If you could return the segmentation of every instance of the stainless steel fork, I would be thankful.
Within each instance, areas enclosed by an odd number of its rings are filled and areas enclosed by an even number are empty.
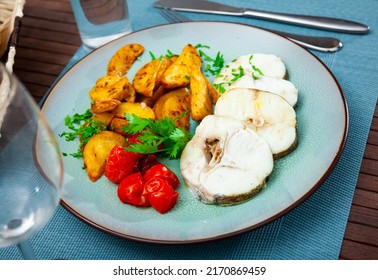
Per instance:
[[[264,28],[266,30],[285,37],[298,44],[306,48],[315,50],[323,52],[334,52],[338,50],[342,47],[342,43],[338,39],[331,37],[309,36],[288,33],[269,29]],[[189,22],[194,21],[189,18],[185,16],[174,10],[166,8],[160,8],[159,13],[166,19],[171,23],[180,22]]]

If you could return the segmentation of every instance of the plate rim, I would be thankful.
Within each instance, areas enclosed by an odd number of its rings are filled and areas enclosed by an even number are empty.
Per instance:
[[[56,86],[71,70],[89,56],[101,49],[115,42],[134,35],[134,34],[173,25],[183,25],[203,23],[237,25],[259,30],[277,36],[306,51],[308,55],[312,56],[327,72],[337,87],[342,101],[344,116],[344,126],[342,139],[338,146],[338,149],[327,169],[316,183],[303,195],[296,201],[269,218],[253,225],[231,232],[214,236],[195,239],[181,240],[161,240],[136,236],[119,232],[108,228],[84,216],[75,210],[62,198],[60,200],[60,205],[76,218],[88,225],[109,235],[128,240],[151,244],[174,245],[196,244],[225,239],[251,231],[271,223],[281,217],[290,212],[307,200],[310,196],[318,190],[334,170],[344,150],[348,136],[349,126],[349,114],[348,107],[345,95],[337,79],[333,73],[323,61],[314,54],[305,48],[295,42],[290,40],[284,36],[275,33],[262,27],[241,23],[223,21],[201,20],[201,21],[173,23],[168,23],[156,25],[138,30],[109,42],[95,50],[85,55],[70,66],[65,72],[60,74],[41,100],[40,105],[41,110],[43,111],[43,107]]]

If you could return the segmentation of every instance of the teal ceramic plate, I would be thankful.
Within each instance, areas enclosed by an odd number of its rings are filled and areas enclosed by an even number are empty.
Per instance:
[[[132,68],[127,75],[131,81],[137,69],[150,60],[149,50],[157,56],[166,54],[168,50],[179,54],[186,43],[195,45],[200,43],[211,47],[205,52],[214,58],[219,50],[227,63],[240,55],[255,53],[268,53],[280,56],[287,67],[289,80],[295,84],[299,90],[299,101],[296,108],[298,124],[299,144],[295,151],[275,162],[274,170],[265,189],[251,200],[238,205],[226,207],[206,205],[195,199],[181,179],[179,201],[173,210],[163,215],[151,208],[139,208],[122,204],[116,196],[116,186],[108,181],[105,177],[94,183],[90,182],[84,170],[82,161],[71,157],[65,157],[65,184],[62,196],[62,205],[78,218],[100,230],[124,238],[146,242],[170,244],[195,243],[227,237],[257,228],[283,215],[305,200],[324,182],[335,166],[342,152],[347,134],[348,120],[347,105],[339,84],[328,68],[317,58],[306,50],[285,38],[261,29],[240,24],[216,22],[188,22],[154,27],[133,33],[112,42],[100,48],[83,58],[64,74],[51,90],[43,105],[42,109],[58,139],[62,152],[71,153],[77,149],[79,143],[67,142],[58,135],[67,129],[64,124],[65,116],[83,112],[89,107],[90,101],[88,92],[98,78],[106,74],[107,63],[113,54],[122,46],[129,43],[139,43],[145,47],[145,52]],[[179,174],[179,162],[166,160],[165,164]]]

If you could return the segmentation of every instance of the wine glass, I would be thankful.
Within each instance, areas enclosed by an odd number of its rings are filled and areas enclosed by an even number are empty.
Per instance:
[[[29,243],[28,239],[44,226],[53,215],[59,203],[61,189],[63,181],[63,165],[62,156],[54,136],[51,132],[45,119],[35,102],[20,81],[0,64],[0,248],[17,244],[22,254],[25,259],[35,259],[36,257]]]

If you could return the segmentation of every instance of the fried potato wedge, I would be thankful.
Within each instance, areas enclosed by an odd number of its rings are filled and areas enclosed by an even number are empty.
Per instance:
[[[207,80],[201,72],[200,68],[196,67],[192,67],[190,86],[190,92],[191,100],[190,104],[191,112],[191,118],[196,121],[200,121],[201,120],[208,115],[212,114],[212,97],[207,84],[208,84]]]
[[[103,131],[99,133],[94,135],[93,135],[85,145],[83,150],[83,154],[84,164],[89,179],[93,182],[97,181],[100,177],[104,174],[106,165],[106,161],[112,148],[117,145],[124,146],[126,145],[125,137],[117,133],[109,131]]]
[[[167,116],[169,119],[173,119],[179,116],[185,112],[190,110],[190,94],[188,88],[181,88],[170,91],[159,98],[154,107],[155,114],[157,119],[162,119]],[[183,128],[189,131],[189,113],[182,116],[184,117],[178,118],[175,122],[175,126]]]
[[[139,56],[143,53],[144,49],[143,45],[138,44],[134,43],[136,44],[128,44],[122,47],[113,55],[108,64],[107,69],[107,75],[116,75],[120,77],[124,76],[128,71]]]
[[[134,91],[134,90],[127,77],[125,76],[126,77],[119,78],[116,82],[109,84],[106,86],[99,86],[95,85],[89,92],[89,95],[92,100],[97,101],[108,101],[113,99],[121,101],[125,100],[125,99],[130,93]]]
[[[128,121],[126,119],[122,118],[114,117],[116,118],[113,118],[110,124],[110,130],[123,135],[128,136],[123,130],[123,127],[128,124]]]
[[[135,90],[133,86],[131,85],[125,96],[124,101],[132,103],[135,102],[136,98],[137,95]]]
[[[132,84],[137,93],[141,94],[147,97],[151,97],[156,86],[156,85],[161,82],[157,80],[157,75],[162,64],[160,60],[161,59],[155,59],[147,63],[142,67],[138,70],[134,77]]]
[[[121,101],[114,99],[110,99],[112,100],[94,100],[91,106],[91,112],[95,114],[103,113],[106,112],[114,110],[121,102]]]
[[[140,96],[139,102],[143,102],[148,106],[152,108],[153,108],[158,99],[163,95],[169,91],[169,89],[164,88],[161,84],[154,92],[152,96],[150,97]]]
[[[165,57],[152,60],[139,69],[135,75],[133,81],[133,86],[137,93],[139,93],[144,96],[149,97],[153,96],[154,92],[161,84],[162,77],[167,68],[172,64],[170,59]]]
[[[124,77],[119,77],[115,75],[109,75],[99,78],[96,82],[96,87],[101,88],[105,88],[109,87],[117,82]],[[131,84],[130,85],[126,93],[126,95],[124,99],[127,102],[135,102],[136,97],[136,93],[135,90]]]
[[[129,114],[130,115],[134,114],[141,118],[155,119],[155,115],[154,110],[150,107],[149,107],[144,103],[136,103],[122,102],[114,111],[115,117],[120,118],[125,118],[125,114]]]
[[[211,96],[212,102],[213,104],[217,104],[216,103],[220,96],[219,92],[214,88],[210,81],[206,78],[206,83]]]
[[[96,85],[98,87],[103,88],[111,85],[119,81],[120,79],[120,77],[116,75],[107,75],[102,77],[98,79],[97,78]]]
[[[164,72],[162,79],[162,83],[165,88],[173,89],[174,88],[187,86],[190,82],[191,70],[194,65],[200,68],[202,63],[199,55],[195,47],[188,43],[184,48],[181,53],[171,66]]]
[[[90,118],[93,120],[95,120],[104,123],[106,127],[108,127],[114,117],[114,112],[110,111],[111,112],[103,112],[95,114]]]
[[[166,57],[163,57],[160,59],[161,63],[160,67],[157,73],[156,78],[155,88],[156,90],[160,86],[162,82],[163,76],[166,70],[177,60],[178,56],[171,56],[170,58]]]

